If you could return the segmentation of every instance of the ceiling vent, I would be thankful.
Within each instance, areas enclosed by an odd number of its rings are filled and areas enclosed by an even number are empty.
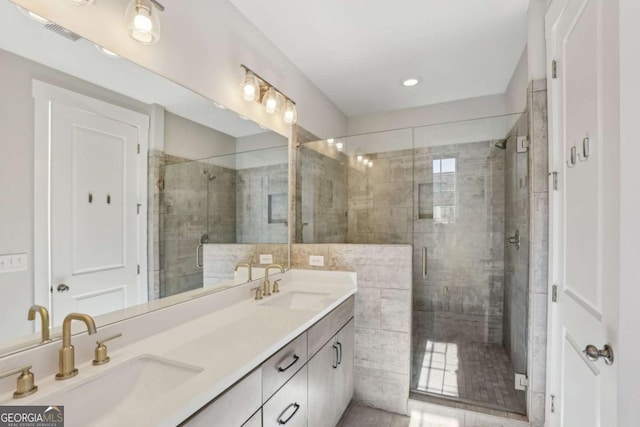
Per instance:
[[[75,33],[57,24],[51,23],[45,25],[45,27],[53,32],[62,36],[74,42],[75,42],[82,38],[82,37]]]

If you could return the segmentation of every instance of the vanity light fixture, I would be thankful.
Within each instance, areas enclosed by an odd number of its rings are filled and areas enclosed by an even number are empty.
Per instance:
[[[164,6],[155,0],[132,0],[127,7],[125,14],[125,23],[130,37],[143,44],[154,44],[160,39],[160,24],[159,13],[165,10]]]
[[[266,113],[271,114],[283,113],[283,121],[287,124],[294,125],[297,121],[297,109],[294,101],[289,98],[263,78],[244,65],[241,65],[244,71],[244,75],[241,82],[240,88],[243,100],[251,102],[260,102],[264,108]]]
[[[334,138],[330,138],[326,140],[328,145],[331,146],[334,144]]]
[[[342,151],[344,147],[344,144],[341,142],[337,142],[335,145],[337,150],[340,151]]]
[[[373,167],[373,162],[370,160],[368,163],[368,167],[371,168]]]
[[[362,161],[364,160],[362,155],[357,155],[357,157],[356,157],[358,162],[360,163],[364,162]]]
[[[421,81],[422,80],[418,77],[409,77],[402,80],[401,83],[404,87],[412,87],[418,85]]]
[[[362,162],[365,166],[368,165],[369,161],[369,159],[364,158]]]

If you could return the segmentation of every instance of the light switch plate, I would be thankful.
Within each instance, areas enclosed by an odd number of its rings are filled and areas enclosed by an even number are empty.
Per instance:
[[[0,255],[0,273],[13,272],[22,271],[27,270],[27,253],[22,253],[20,254],[16,254]]]
[[[260,254],[259,256],[259,260],[260,264],[273,264],[273,255],[271,254]]]
[[[315,266],[322,267],[325,265],[324,262],[324,256],[313,255],[309,255],[309,265],[311,266]]]
[[[529,385],[528,377],[524,374],[515,373],[515,389],[518,390],[526,390]]]

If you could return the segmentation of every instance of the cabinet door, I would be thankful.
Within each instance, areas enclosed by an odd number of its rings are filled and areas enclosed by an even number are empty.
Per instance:
[[[261,409],[255,413],[249,420],[242,425],[242,427],[262,427],[262,411]]]
[[[336,370],[336,387],[335,391],[336,401],[335,401],[338,420],[347,408],[353,396],[354,390],[354,359],[355,335],[354,320],[352,319],[337,335],[336,343],[339,349],[338,367]]]
[[[287,427],[307,427],[307,366],[304,366],[279,390],[263,405],[263,426],[268,427],[280,427],[284,425]]]
[[[309,407],[308,411],[309,423],[309,427],[334,427],[338,420],[338,415],[336,412],[335,394],[336,384],[336,373],[338,365],[338,347],[335,343],[335,339],[332,339],[324,345],[308,363],[308,387]]]

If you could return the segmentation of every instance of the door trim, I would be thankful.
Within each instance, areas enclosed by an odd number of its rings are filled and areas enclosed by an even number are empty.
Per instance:
[[[149,116],[84,95],[34,79],[32,83],[32,96],[34,100],[34,247],[34,303],[52,309],[51,280],[51,154],[50,123],[51,111],[53,104],[63,105],[98,115],[133,126],[138,129],[138,144],[140,144],[140,154],[138,158],[138,170],[137,199],[141,206],[138,218],[138,263],[140,267],[140,274],[138,280],[138,298],[141,303],[148,301],[147,271],[147,180],[149,133]]]

